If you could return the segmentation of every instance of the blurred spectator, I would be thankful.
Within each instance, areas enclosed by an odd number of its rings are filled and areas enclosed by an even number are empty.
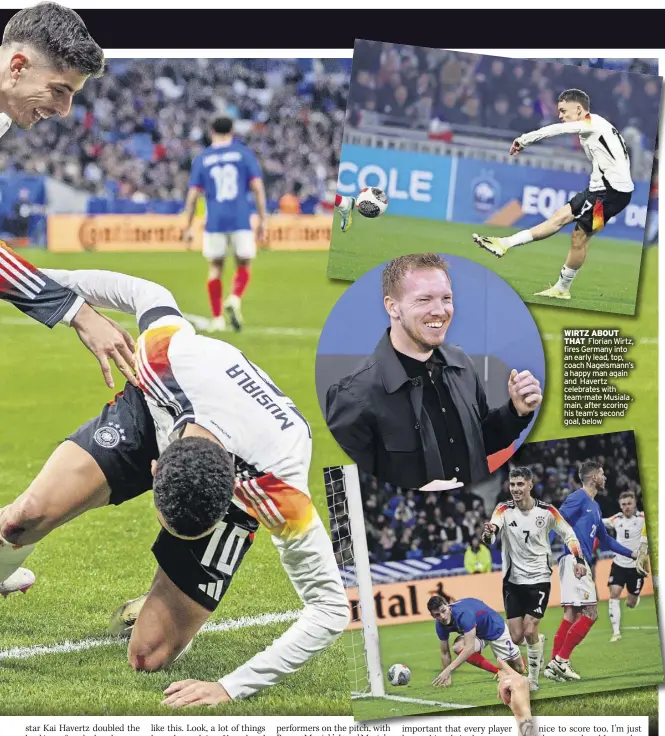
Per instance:
[[[624,490],[635,491],[639,509],[643,508],[634,435],[630,432],[617,433],[534,443],[522,445],[510,461],[495,473],[500,480],[500,492],[484,499],[471,487],[444,494],[401,489],[378,481],[370,475],[360,472],[361,490],[363,494],[368,546],[372,563],[457,555],[464,551],[465,561],[475,555],[491,554],[485,546],[475,549],[483,531],[482,526],[498,502],[510,500],[507,478],[510,466],[528,466],[534,475],[534,497],[558,507],[569,493],[582,487],[577,473],[581,463],[588,459],[595,459],[603,465],[606,475],[606,490],[597,496],[604,518],[619,511],[618,496]],[[333,510],[331,529],[337,561],[340,565],[351,564],[350,539],[345,503],[339,501],[344,485],[338,482],[327,486],[329,505]],[[467,558],[467,549],[473,550]]]
[[[461,545],[463,541],[463,536],[461,527],[456,524],[452,516],[447,516],[444,521],[441,530],[441,537],[448,540],[451,545]]]
[[[91,79],[75,98],[72,114],[64,120],[48,120],[28,132],[13,128],[3,139],[3,152],[8,155],[11,168],[49,175],[97,196],[121,196],[136,201],[185,199],[191,161],[206,145],[205,135],[211,119],[223,113],[236,119],[236,134],[256,152],[264,170],[268,199],[276,204],[284,194],[298,194],[301,200],[322,195],[328,184],[336,182],[350,67],[350,60],[192,59],[123,60],[111,59],[108,72],[99,80]]]
[[[644,151],[644,139],[654,140],[657,131],[661,85],[655,60],[596,59],[532,60],[490,57],[438,49],[427,49],[399,44],[356,41],[353,70],[354,78],[347,108],[348,122],[358,127],[394,126],[419,129],[434,139],[450,140],[455,132],[471,135],[470,126],[483,128],[483,138],[514,136],[558,121],[556,100],[560,92],[571,87],[583,88],[590,96],[592,111],[608,118],[620,131],[635,127],[640,141],[630,151],[644,159],[633,166],[635,178],[650,178],[650,154]],[[549,140],[548,144],[578,151],[580,143],[573,137]],[[443,123],[451,127],[445,130],[445,139],[441,132]],[[378,97],[372,102],[371,92],[377,90]],[[377,69],[375,56],[379,53],[381,61]]]
[[[492,566],[492,562],[490,550],[483,544],[482,545],[477,537],[473,537],[470,544],[467,548],[464,557],[464,566],[467,573],[471,574],[491,572]]]

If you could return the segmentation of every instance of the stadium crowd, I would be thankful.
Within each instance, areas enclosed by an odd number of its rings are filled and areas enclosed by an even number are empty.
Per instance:
[[[547,61],[511,59],[381,42],[360,40],[356,42],[347,116],[354,127],[382,124],[403,127],[429,129],[434,121],[455,126],[471,126],[520,134],[558,121],[556,100],[560,91],[571,87],[582,88],[589,94],[593,111],[608,118],[621,130],[653,139],[658,131],[660,88],[658,77],[637,76],[633,71],[657,76],[657,62],[646,60],[614,60],[608,59]],[[613,70],[621,67],[625,70],[618,73]]]
[[[303,60],[147,59],[143,60],[110,60],[107,73],[100,79],[91,79],[75,98],[72,114],[67,119],[44,121],[30,131],[11,130],[4,138],[0,156],[0,171],[16,170],[48,175],[98,196],[114,196],[139,202],[150,200],[183,200],[187,190],[190,162],[206,146],[207,126],[218,115],[234,116],[239,137],[256,151],[263,168],[269,200],[277,201],[285,194],[320,196],[325,189],[335,186],[348,88],[350,60]]]
[[[489,519],[496,503],[510,498],[508,487],[508,473],[511,467],[528,466],[534,475],[534,497],[559,507],[568,493],[581,488],[577,471],[584,460],[595,459],[604,466],[607,478],[606,487],[596,498],[605,518],[619,511],[618,495],[626,489],[636,493],[638,507],[643,509],[634,436],[631,432],[550,441],[523,445],[509,463],[497,471],[499,491],[490,505],[470,487],[443,494],[400,489],[361,472],[360,479],[370,560],[375,563],[454,555],[466,552],[469,546],[478,547],[483,523]],[[352,558],[350,550],[351,541],[341,477],[328,484],[329,501],[333,497],[332,534],[338,565],[348,564]]]

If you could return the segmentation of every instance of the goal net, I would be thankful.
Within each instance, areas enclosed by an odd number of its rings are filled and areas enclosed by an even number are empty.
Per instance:
[[[329,467],[324,470],[327,501],[330,517],[332,539],[335,554],[345,587],[358,589],[357,600],[351,600],[352,618],[351,628],[344,633],[349,675],[353,697],[383,697],[385,693],[380,655],[378,630],[374,605],[372,582],[358,471],[355,465]]]

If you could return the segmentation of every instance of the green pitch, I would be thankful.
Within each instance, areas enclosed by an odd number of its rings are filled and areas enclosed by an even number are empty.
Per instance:
[[[94,511],[59,529],[40,544],[27,563],[37,573],[37,584],[26,596],[15,595],[0,603],[3,624],[0,628],[0,715],[61,714],[168,714],[160,704],[162,689],[175,679],[215,679],[235,668],[285,630],[289,623],[256,624],[253,617],[297,610],[299,604],[266,533],[259,533],[225,600],[211,619],[216,624],[252,617],[244,628],[198,635],[191,652],[168,673],[136,674],[127,666],[124,646],[115,642],[88,649],[35,654],[31,647],[104,640],[109,616],[125,600],[147,590],[156,565],[149,549],[159,529],[148,494],[120,507]],[[657,249],[645,253],[638,319],[533,306],[531,310],[545,339],[548,373],[545,402],[531,439],[543,439],[630,428],[637,430],[651,541],[655,544],[657,497],[657,440],[653,407],[657,405]],[[59,326],[51,332],[27,319],[9,305],[0,303],[0,370],[5,382],[0,401],[3,429],[0,433],[0,505],[6,504],[24,490],[61,439],[99,411],[112,394],[104,385],[94,359],[82,348],[73,332]],[[259,255],[243,308],[247,323],[246,332],[224,336],[264,369],[294,400],[312,424],[314,451],[309,482],[320,515],[326,517],[322,467],[349,462],[326,429],[315,395],[314,364],[318,336],[330,309],[349,284],[325,279],[327,253],[263,253]],[[618,327],[639,341],[629,354],[639,369],[623,383],[636,399],[626,418],[609,420],[600,429],[562,428],[561,416],[562,327]],[[225,714],[269,715],[351,714],[351,708],[342,641],[281,684],[250,699],[222,708]],[[204,262],[198,254],[103,254],[57,255],[33,252],[28,255],[40,267],[114,269],[162,283],[174,293],[184,313],[207,315]],[[619,714],[630,697],[626,712],[656,714],[657,708],[655,688],[616,695],[608,692],[569,700],[576,712]],[[565,701],[546,701],[538,706],[540,714],[560,713]],[[505,714],[503,706],[489,712]]]
[[[474,245],[471,233],[505,236],[515,232],[515,228],[509,229],[394,216],[368,220],[357,214],[349,231],[341,233],[336,215],[328,272],[331,278],[354,279],[371,268],[396,256],[417,252],[438,252],[465,257],[488,267],[504,278],[527,303],[548,304],[554,300],[533,295],[556,282],[569,248],[570,234],[566,232],[546,240],[511,249],[507,255],[500,259]],[[555,300],[561,307],[633,315],[638,285],[642,248],[641,243],[594,237],[590,244],[586,263],[577,276],[571,291],[573,298],[569,301]]]
[[[657,621],[653,597],[647,597],[632,611],[622,610],[623,640],[610,644],[611,629],[606,601],[599,604],[599,619],[570,659],[582,680],[572,683],[552,682],[541,676],[539,692],[532,695],[533,715],[580,715],[579,703],[588,700],[580,696],[599,691],[614,691],[663,683],[663,672],[658,643]],[[432,687],[431,682],[442,670],[438,641],[432,623],[425,622],[382,627],[380,631],[380,648],[384,671],[391,663],[400,662],[410,667],[412,676],[408,686],[394,687],[385,682],[387,699],[355,699],[353,705],[355,718],[362,720],[396,717],[472,707],[494,705],[497,697],[497,687],[492,674],[466,664],[454,672],[452,685],[446,688]],[[653,691],[642,690],[628,693],[616,693],[612,715],[646,713],[645,704],[656,699]],[[546,635],[546,664],[550,658],[552,641],[561,617],[559,608],[550,608],[541,624],[541,632]],[[593,715],[610,714],[593,697]],[[391,700],[392,695],[426,702],[422,703],[398,702]],[[491,661],[496,661],[488,646],[482,654]],[[546,699],[566,697],[553,703]],[[447,704],[446,709],[430,701]]]

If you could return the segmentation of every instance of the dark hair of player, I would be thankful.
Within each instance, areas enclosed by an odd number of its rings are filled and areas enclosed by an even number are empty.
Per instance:
[[[433,595],[428,601],[427,607],[430,612],[437,611],[443,606],[447,604],[447,602],[442,596],[438,595]]]
[[[632,498],[636,501],[636,495],[634,491],[633,491],[627,490],[629,491],[624,491],[620,493],[619,497],[619,501],[625,498]]]
[[[589,111],[590,109],[590,99],[588,94],[581,90],[573,88],[563,91],[558,98],[558,102],[571,102],[578,103],[582,106],[584,110]]]
[[[5,27],[1,44],[22,43],[35,49],[46,57],[56,70],[75,69],[81,73],[98,77],[103,74],[105,65],[103,51],[90,35],[81,17],[72,10],[52,2],[45,2],[21,10],[12,17]]]
[[[232,498],[235,478],[234,467],[231,457],[219,444],[202,437],[191,436],[178,439],[167,447],[158,460],[153,486],[155,505],[167,526],[177,534],[188,537],[197,537],[213,527],[226,513]]]
[[[581,482],[584,483],[587,481],[591,474],[598,471],[602,469],[601,464],[596,461],[589,460],[582,463],[579,470],[579,477]]]
[[[433,253],[422,253],[418,254],[411,254],[399,257],[394,259],[387,264],[383,271],[382,278],[382,290],[383,296],[390,296],[394,298],[401,296],[401,287],[403,279],[410,271],[420,269],[438,269],[442,271],[450,278],[447,264],[440,255]]]
[[[211,128],[213,132],[219,135],[225,135],[230,133],[233,129],[233,120],[228,117],[219,117],[214,120],[212,124]]]
[[[527,467],[517,467],[510,470],[509,475],[511,479],[520,477],[525,479],[527,481],[531,481],[533,478],[533,474],[531,470]]]

